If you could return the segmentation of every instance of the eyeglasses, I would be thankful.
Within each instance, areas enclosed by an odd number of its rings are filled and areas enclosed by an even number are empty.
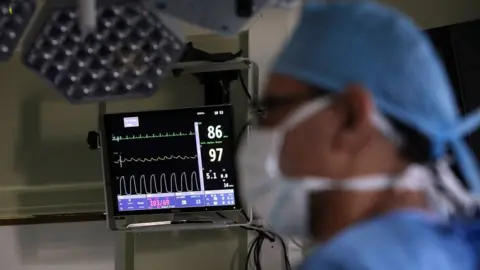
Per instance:
[[[305,93],[301,93],[289,95],[267,96],[257,104],[253,104],[251,109],[255,115],[257,120],[265,119],[269,114],[280,110],[280,109],[292,107],[311,100],[317,98],[324,97],[331,94],[332,92],[324,90],[318,89],[311,89],[313,90]]]

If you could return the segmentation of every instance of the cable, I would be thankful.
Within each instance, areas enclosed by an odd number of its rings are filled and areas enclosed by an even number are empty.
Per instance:
[[[242,86],[242,88],[249,101],[252,102],[252,97],[248,90],[248,88],[240,71],[239,74],[239,79]]]
[[[244,270],[252,269],[249,267],[252,262],[253,270],[262,270],[261,259],[261,254],[263,245],[266,240],[272,243],[278,240],[282,246],[282,253],[284,260],[284,265],[286,270],[292,270],[291,265],[288,256],[288,250],[284,240],[277,234],[262,227],[258,226],[245,226],[244,229],[249,230],[256,231],[258,234],[249,246]]]
[[[236,221],[232,220],[223,214],[219,212],[215,212],[217,216],[218,216],[223,219],[226,219],[231,220],[234,224],[238,224],[237,223]],[[247,214],[243,208],[242,210],[241,208],[240,213],[245,219],[245,220],[249,221],[250,219],[250,218]],[[253,229],[251,230],[257,230],[260,228],[258,227],[252,227]],[[244,226],[244,230],[246,228],[250,228],[250,226]]]
[[[241,84],[242,88],[243,91],[250,103],[249,107],[250,106],[254,112],[254,114],[261,115],[263,115],[264,112],[261,107],[258,103],[258,100],[254,100],[250,93],[243,77],[240,71],[239,72],[238,77]]]
[[[237,150],[239,146],[244,134],[248,129],[248,128],[250,125],[250,121],[248,122],[243,126],[242,127],[238,134],[238,135],[235,142],[235,150]]]
[[[217,215],[222,218],[225,219],[229,219],[227,217],[219,212],[216,212],[216,216]]]
[[[246,220],[250,220],[250,218],[244,209],[241,209],[240,211],[242,215]]]
[[[272,243],[280,241],[282,248],[282,253],[284,261],[284,265],[286,270],[292,270],[291,266],[290,261],[288,257],[288,251],[287,246],[283,238],[277,234],[261,226],[257,225],[250,225],[248,226],[241,226],[242,229],[249,231],[253,231],[257,233],[257,235],[249,244],[247,256],[244,269],[247,270],[253,269],[256,270],[262,270],[261,259],[261,254],[263,245],[266,240]],[[228,219],[226,216],[219,212],[215,212],[218,216],[224,219]],[[252,263],[253,268],[249,268],[251,263]],[[246,215],[245,211],[242,213]],[[232,222],[236,223],[235,221]],[[233,255],[236,256],[236,254]]]
[[[243,77],[240,71],[239,72],[238,77],[242,87],[243,91],[250,103],[249,105],[252,109],[254,114],[261,116],[264,112],[258,102],[258,100],[254,100],[250,93]]]
[[[250,103],[250,105],[253,109],[254,111],[253,113],[257,115],[261,115],[262,111],[260,107],[256,103],[253,99],[248,90],[248,88],[243,77],[239,71],[239,78],[242,88]],[[241,129],[238,135],[235,145],[238,146],[243,135],[248,129],[248,127],[252,124],[249,120]]]
[[[242,88],[242,89],[246,96],[249,101],[249,106],[251,106],[252,102],[252,97],[249,92],[246,84],[240,71],[238,73],[238,77],[240,81]],[[250,122],[247,122],[240,130],[236,139],[235,144],[235,148],[237,148],[243,135],[246,131],[250,125]],[[222,88],[225,90],[223,91],[227,91],[227,89],[222,82]]]
[[[260,255],[262,247],[263,247],[263,242],[265,238],[263,236],[259,235],[259,237],[258,235],[250,246],[248,251],[247,258],[245,264],[245,270],[247,270],[251,267],[249,267],[252,255],[253,254],[254,265],[254,269],[261,269]]]
[[[262,269],[260,257],[264,241],[267,239],[268,241],[272,243],[275,241],[275,237],[272,235],[267,234],[265,231],[261,230],[257,230],[254,228],[246,228],[248,227],[244,228],[248,230],[253,230],[257,232],[258,234],[254,239],[250,245],[248,249],[247,257],[245,263],[245,270],[249,270],[251,268],[249,267],[253,258],[253,266],[255,270],[260,270]]]
[[[301,248],[301,250],[304,246],[304,245],[300,243],[296,240],[292,238],[290,238],[290,240],[293,244],[299,248]]]
[[[284,261],[285,266],[286,270],[292,270],[290,262],[288,255],[288,250],[285,242],[283,238],[282,238],[278,235],[275,236],[280,240],[280,241],[282,245]]]

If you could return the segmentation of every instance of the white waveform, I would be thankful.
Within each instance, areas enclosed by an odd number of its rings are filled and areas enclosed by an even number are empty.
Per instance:
[[[118,160],[114,161],[115,164],[119,164],[120,168],[122,168],[124,163],[134,163],[132,162],[141,163],[148,163],[161,161],[172,160],[187,160],[196,159],[198,155],[190,156],[173,155],[167,156],[162,156],[146,158],[123,158],[120,154]]]
[[[168,181],[166,173],[161,174],[157,181],[157,174],[151,174],[147,184],[147,179],[145,175],[141,175],[138,182],[137,181],[135,175],[130,176],[128,180],[128,187],[127,184],[127,180],[125,176],[121,176],[119,179],[120,183],[120,195],[130,195],[135,194],[139,195],[144,194],[167,193],[178,192],[201,191],[197,176],[197,174],[195,171],[190,174],[190,179],[188,179],[187,171],[180,174],[180,179],[177,178],[177,174],[175,173],[170,174]]]

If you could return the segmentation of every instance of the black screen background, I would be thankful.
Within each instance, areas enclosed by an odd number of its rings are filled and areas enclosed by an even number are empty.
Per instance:
[[[192,172],[196,172],[198,183],[200,183],[197,159],[183,160],[175,159],[148,163],[136,162],[124,163],[122,168],[114,162],[119,160],[119,153],[123,158],[149,158],[163,156],[195,156],[197,153],[196,149],[195,136],[187,136],[134,140],[124,140],[120,142],[111,141],[113,136],[127,136],[164,133],[185,133],[194,132],[194,122],[202,122],[199,126],[200,141],[208,141],[207,127],[220,125],[225,138],[220,143],[209,145],[202,145],[201,149],[203,162],[205,190],[233,189],[236,185],[234,159],[233,108],[229,105],[196,108],[132,113],[108,114],[104,116],[104,130],[106,141],[106,154],[108,166],[106,175],[112,197],[115,207],[115,212],[118,213],[117,194],[125,195],[125,187],[120,185],[120,177],[125,176],[127,188],[130,193],[135,194],[129,184],[130,176],[134,176],[138,194],[142,186],[141,193],[145,194],[144,186],[140,182],[140,175],[146,175],[147,189],[150,189],[149,179],[151,174],[155,174],[157,178],[157,189],[161,173],[167,175],[167,190],[175,192],[175,187],[171,187],[169,179],[172,173],[177,174],[177,183],[184,182],[180,180],[180,176],[184,171],[188,175],[188,190],[198,191],[196,184],[192,188],[190,176]],[[211,148],[222,148],[223,150],[221,162],[211,162],[208,152]],[[139,127],[124,128],[124,117],[139,117]],[[219,178],[215,179],[211,177],[207,181],[206,172],[215,172],[217,176],[221,173],[228,173],[229,177],[226,183]],[[166,209],[157,210],[135,211],[135,215],[140,212],[167,212],[172,210]],[[214,111],[223,110],[224,115],[214,115]],[[200,111],[206,113],[203,115],[196,115]],[[184,184],[183,191],[187,191]]]

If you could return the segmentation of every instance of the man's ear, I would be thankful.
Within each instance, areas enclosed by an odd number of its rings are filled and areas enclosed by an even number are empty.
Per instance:
[[[338,95],[338,99],[335,100],[334,105],[340,113],[342,124],[336,139],[337,140],[336,145],[341,147],[350,151],[359,151],[364,148],[373,135],[373,127],[370,118],[373,108],[373,102],[369,93],[362,85],[353,84],[348,86]]]

